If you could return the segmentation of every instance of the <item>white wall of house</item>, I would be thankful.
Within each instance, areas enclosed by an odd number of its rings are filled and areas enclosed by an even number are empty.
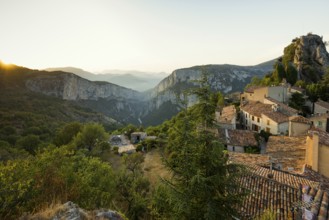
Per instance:
[[[278,135],[282,133],[284,134],[288,134],[289,128],[289,122],[278,123],[274,121],[268,117],[266,115],[262,114],[262,124],[261,126],[263,130],[271,133],[274,135]]]
[[[316,103],[314,105],[314,114],[320,114],[329,113],[329,109],[325,108],[321,106]]]
[[[288,90],[286,86],[270,86],[272,87],[268,87],[268,97],[270,97],[274,99],[283,103],[287,103],[288,101]]]
[[[252,115],[247,112],[242,110],[242,114],[241,116],[243,124],[246,128],[248,130],[253,130],[254,125],[259,127],[258,132],[261,130],[262,120],[262,118]]]
[[[233,152],[245,153],[244,152],[244,147],[240,146],[227,145],[227,147],[228,151]]]

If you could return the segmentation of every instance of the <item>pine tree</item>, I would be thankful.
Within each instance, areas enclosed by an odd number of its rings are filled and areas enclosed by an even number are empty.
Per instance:
[[[169,134],[167,150],[169,155],[165,158],[165,164],[172,173],[172,178],[168,180],[164,180],[166,189],[160,190],[161,194],[161,201],[155,202],[154,209],[161,210],[166,216],[170,213],[170,219],[227,219],[238,215],[236,209],[242,198],[242,194],[239,190],[238,182],[238,178],[243,169],[239,166],[228,163],[228,158],[224,150],[223,144],[219,140],[213,132],[215,128],[214,120],[214,116],[216,105],[211,97],[211,93],[207,78],[204,73],[200,81],[201,87],[194,90],[193,92],[199,99],[199,103],[188,109],[186,109],[177,119]],[[155,198],[160,198],[160,196],[155,196]]]

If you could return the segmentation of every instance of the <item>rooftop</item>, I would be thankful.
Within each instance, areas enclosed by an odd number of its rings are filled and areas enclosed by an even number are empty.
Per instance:
[[[251,86],[247,88],[246,87],[245,92],[250,93],[254,93],[254,90],[261,88],[264,88],[266,86]]]
[[[289,121],[289,117],[286,115],[280,112],[274,111],[270,111],[262,113],[262,114],[266,116],[272,120],[278,123],[288,122]]]
[[[329,146],[329,133],[313,127],[313,129],[312,127],[309,131],[309,135],[312,135],[313,132],[317,132],[319,136],[319,143],[326,146]]]
[[[255,132],[254,132],[247,130],[235,130],[227,129],[228,137],[226,137],[226,143],[231,145],[240,146],[258,146],[258,143],[255,137]]]
[[[299,111],[285,104],[274,99],[270,97],[266,97],[267,100],[273,103],[278,105],[281,111],[285,112],[292,115],[299,113],[297,112]]]
[[[289,119],[289,121],[294,122],[306,124],[311,124],[311,121],[309,119],[302,116],[290,116]]]
[[[313,120],[323,119],[325,119],[329,118],[329,113],[326,113],[322,114],[317,114],[311,117],[310,118],[311,122]]]
[[[320,106],[329,110],[329,103],[321,100],[320,100],[315,103],[316,104]]]
[[[230,123],[231,123],[232,119],[234,119],[236,116],[236,109],[234,105],[229,105],[231,106],[227,106],[223,108],[220,115],[217,119],[218,122],[221,123],[225,123],[223,124]]]
[[[270,104],[264,104],[260,102],[248,101],[250,102],[248,102],[240,107],[241,109],[242,110],[249,113],[250,114],[259,117],[261,117],[261,114],[267,112],[271,112],[272,110],[272,105]]]
[[[275,164],[280,165],[283,170],[287,170],[291,172],[301,173],[303,169],[305,163],[306,145],[306,136],[291,137],[285,136],[270,136],[267,145],[266,150],[266,154],[270,155],[273,159]]]
[[[299,92],[302,93],[306,90],[302,88],[301,87],[293,86],[292,86],[291,89]]]

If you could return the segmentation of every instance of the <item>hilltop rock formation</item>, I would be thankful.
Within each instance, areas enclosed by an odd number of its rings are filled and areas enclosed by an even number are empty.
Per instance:
[[[329,55],[326,49],[325,43],[323,41],[322,37],[310,33],[305,36],[302,36],[293,40],[294,49],[295,49],[293,58],[293,62],[297,68],[298,72],[298,78],[305,81],[316,82],[320,80],[327,67],[329,67]]]

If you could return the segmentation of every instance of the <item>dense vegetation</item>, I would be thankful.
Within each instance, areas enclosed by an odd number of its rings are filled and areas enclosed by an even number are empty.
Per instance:
[[[119,158],[108,143],[109,134],[102,124],[72,122],[72,115],[65,114],[65,108],[75,109],[87,114],[85,110],[54,98],[41,96],[22,90],[18,98],[7,88],[0,96],[1,108],[0,143],[0,219],[16,219],[25,212],[35,212],[54,203],[63,203],[70,200],[86,209],[110,208],[122,212],[130,219],[214,219],[238,216],[236,209],[242,198],[243,192],[238,190],[238,178],[243,170],[241,167],[227,163],[227,156],[222,145],[214,133],[216,128],[213,122],[215,109],[219,103],[223,103],[223,96],[211,93],[205,77],[200,81],[201,87],[191,91],[200,98],[199,104],[185,109],[175,117],[158,126],[146,128],[148,134],[157,136],[157,140],[145,140],[136,147],[148,151],[156,147],[162,149],[164,165],[171,175],[152,186],[143,171],[144,154],[138,153],[121,157],[120,166],[112,166],[111,158]],[[112,132],[129,135],[134,131],[140,131],[144,129],[130,125]],[[95,113],[89,111],[88,120],[97,118]]]

